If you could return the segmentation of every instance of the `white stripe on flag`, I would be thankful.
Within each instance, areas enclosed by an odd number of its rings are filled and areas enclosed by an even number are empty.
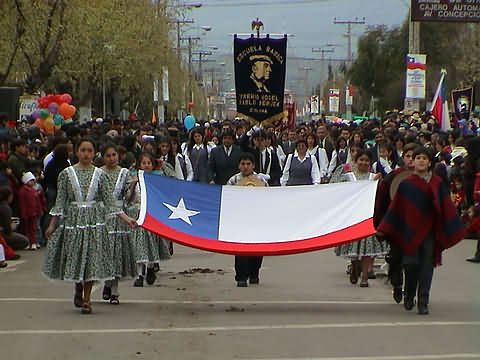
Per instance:
[[[145,173],[141,169],[138,173],[138,180],[140,184],[141,194],[141,205],[139,217],[137,221],[138,225],[142,225],[145,219],[146,213],[147,201],[146,197],[145,182],[143,174]]]
[[[219,240],[227,242],[256,243],[273,243],[284,242],[314,238],[347,228],[372,218],[373,214],[377,182],[370,181],[352,182],[314,186],[272,187],[268,189],[257,187],[223,187],[220,213]]]

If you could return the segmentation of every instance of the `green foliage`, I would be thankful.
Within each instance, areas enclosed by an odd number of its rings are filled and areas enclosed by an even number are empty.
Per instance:
[[[120,94],[123,103],[129,102],[131,111],[138,102],[144,113],[151,113],[153,86],[153,79],[161,74],[163,65],[169,67],[171,100],[168,109],[177,108],[184,104],[183,85],[186,80],[186,73],[172,48],[173,39],[169,38],[169,25],[166,1],[133,0],[1,0],[0,5],[0,25],[3,30],[0,34],[0,83],[20,83],[29,94],[41,90],[48,92],[63,91],[71,92],[78,105],[93,102],[94,107],[101,108],[101,90],[104,82],[108,93]]]
[[[367,110],[371,99],[376,98],[380,110],[386,110],[396,108],[403,108],[403,101],[405,94],[406,55],[408,54],[408,20],[400,27],[389,29],[381,26],[370,29],[358,40],[358,56],[347,74],[348,79],[359,89],[362,100],[361,110]],[[457,87],[468,82],[471,86],[473,79],[480,79],[480,62],[477,57],[470,54],[480,54],[480,31],[478,25],[443,23],[422,23],[420,32],[421,44],[421,53],[427,55],[427,84],[426,101],[432,100],[437,84],[441,68],[447,69],[448,74],[447,83],[449,89]]]

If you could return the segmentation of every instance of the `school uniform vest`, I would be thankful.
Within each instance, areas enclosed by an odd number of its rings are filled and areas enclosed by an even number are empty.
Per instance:
[[[193,181],[206,183],[208,180],[208,152],[206,148],[196,149],[194,146],[191,151],[189,156],[191,161],[194,174]]]
[[[302,163],[297,157],[292,157],[289,172],[289,178],[287,182],[287,186],[296,185],[309,185],[313,184],[311,175],[312,167],[312,162],[311,157],[307,157]]]

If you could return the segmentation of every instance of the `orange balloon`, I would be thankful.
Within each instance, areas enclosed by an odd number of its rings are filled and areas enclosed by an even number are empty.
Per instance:
[[[45,131],[44,125],[42,120],[40,118],[36,118],[38,119],[34,122],[34,125],[38,127],[41,131]]]
[[[70,106],[68,103],[63,103],[59,106],[58,111],[58,113],[63,116],[64,119],[68,119],[70,117],[68,116],[70,112],[71,111]]]

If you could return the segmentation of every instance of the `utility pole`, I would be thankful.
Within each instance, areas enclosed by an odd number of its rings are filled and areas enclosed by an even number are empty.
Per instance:
[[[353,62],[352,43],[352,25],[361,25],[365,24],[365,18],[360,19],[356,18],[353,20],[338,20],[334,17],[334,24],[347,25],[347,31],[344,36],[347,38],[347,58],[348,66],[351,66]],[[352,105],[346,103],[346,120],[352,120]],[[347,82],[347,86],[351,86],[349,82]]]
[[[411,16],[409,13],[409,54],[420,54],[420,22],[411,20]],[[420,99],[409,99],[405,98],[405,102],[404,105],[405,109],[411,108],[411,109],[416,111],[420,111]]]
[[[172,22],[176,24],[177,36],[177,56],[179,59],[180,61],[181,57],[181,47],[180,43],[182,39],[181,38],[181,24],[190,24],[194,23],[194,20],[190,20],[182,19],[184,20],[176,19],[172,21]]]
[[[303,106],[304,112],[307,107],[308,101],[310,96],[309,91],[309,87],[308,78],[309,71],[314,70],[310,67],[305,66],[301,68],[298,69],[301,71],[305,71],[304,84],[304,108]],[[307,114],[303,119],[305,123],[307,119],[310,117]]]
[[[192,67],[192,53],[193,55],[192,49],[194,45],[194,41],[199,40],[200,40],[200,37],[190,37],[192,36],[184,38],[180,38],[180,40],[187,40],[188,42],[188,94],[186,97],[186,103],[188,106],[188,103],[193,101],[193,96],[192,77],[193,70]]]
[[[334,48],[330,48],[326,49],[322,48],[315,49],[317,48],[312,48],[312,52],[315,53],[320,53],[321,55],[321,71],[320,92],[320,97],[321,101],[324,101],[323,105],[326,106],[326,102],[324,90],[324,86],[323,81],[324,83],[325,65],[325,54],[328,53],[332,53],[336,50]],[[327,46],[331,46],[333,45],[327,44]],[[322,109],[320,109],[320,114],[322,111]]]
[[[203,82],[202,63],[203,60],[202,59],[203,56],[208,56],[214,54],[210,51],[207,51],[201,50],[199,51],[193,52],[194,55],[199,55],[199,80],[202,84]]]

